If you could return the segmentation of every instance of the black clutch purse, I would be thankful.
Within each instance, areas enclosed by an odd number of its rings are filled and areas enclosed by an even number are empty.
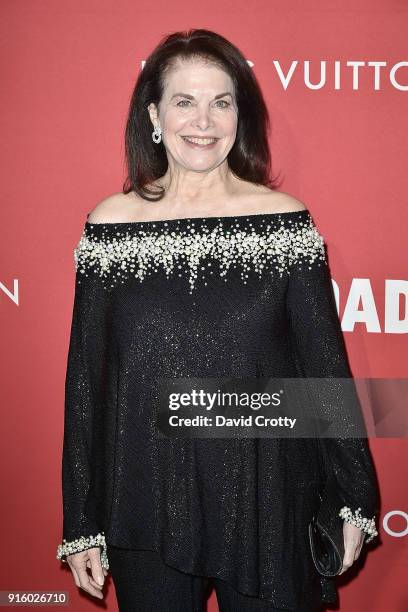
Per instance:
[[[316,568],[321,575],[329,577],[338,575],[342,569],[344,553],[343,520],[339,515],[341,505],[334,490],[334,486],[328,484],[325,488],[322,496],[320,496],[320,508],[312,519],[309,525],[309,534],[310,546],[313,560]]]
[[[321,473],[324,484],[322,494],[319,493],[320,505],[309,524],[309,538],[312,557],[317,570],[322,576],[331,577],[338,575],[342,568],[345,549],[343,531],[344,520],[338,514],[343,505],[338,493],[338,488],[330,468],[330,461],[324,445],[318,437],[317,439]]]

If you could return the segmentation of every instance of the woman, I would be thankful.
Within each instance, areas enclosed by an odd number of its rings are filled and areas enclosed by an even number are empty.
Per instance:
[[[204,29],[169,35],[149,57],[138,78],[132,97],[126,131],[128,178],[121,193],[106,198],[91,211],[75,253],[77,276],[67,373],[63,459],[64,528],[57,558],[68,561],[77,585],[100,600],[108,567],[111,571],[120,611],[202,611],[207,587],[214,583],[220,610],[315,610],[335,596],[331,581],[320,578],[313,564],[308,541],[308,524],[318,504],[322,477],[316,440],[277,438],[218,439],[158,438],[154,414],[159,402],[159,383],[163,378],[214,377],[351,377],[333,297],[323,242],[307,208],[298,200],[278,190],[269,178],[270,156],[267,141],[268,113],[257,82],[242,53],[223,37]],[[343,510],[345,550],[343,572],[358,558],[364,539],[374,538],[378,498],[373,466],[365,439],[326,440]]]

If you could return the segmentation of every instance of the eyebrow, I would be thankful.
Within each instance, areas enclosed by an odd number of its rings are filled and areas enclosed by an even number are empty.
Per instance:
[[[171,100],[176,97],[185,97],[185,98],[193,100],[194,98],[195,97],[191,95],[186,93],[176,93],[171,97],[170,101]],[[216,95],[214,99],[218,99],[228,95],[232,98],[232,94],[230,92],[226,92],[221,94]]]

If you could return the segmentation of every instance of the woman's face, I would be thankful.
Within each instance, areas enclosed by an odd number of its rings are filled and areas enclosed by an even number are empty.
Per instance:
[[[181,63],[167,75],[163,98],[159,103],[158,115],[154,104],[148,106],[153,125],[160,125],[162,132],[162,141],[166,149],[170,164],[174,167],[180,166],[184,169],[201,172],[212,170],[225,160],[235,141],[238,117],[238,112],[232,80],[227,73],[212,65],[191,61]],[[207,141],[189,142],[186,137],[204,139],[217,139],[207,144]]]

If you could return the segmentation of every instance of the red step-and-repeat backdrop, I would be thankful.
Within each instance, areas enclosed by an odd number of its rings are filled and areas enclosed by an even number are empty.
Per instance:
[[[271,115],[272,127],[270,138],[274,172],[284,177],[280,188],[305,202],[327,242],[333,280],[338,290],[339,311],[354,377],[408,378],[407,331],[408,258],[407,253],[408,203],[407,141],[408,125],[408,67],[407,44],[408,4],[403,0],[259,0],[245,1],[207,0],[203,3],[132,0],[4,0],[0,3],[1,127],[1,267],[0,271],[1,353],[1,549],[0,590],[69,590],[71,610],[88,610],[97,603],[75,586],[70,572],[54,558],[62,527],[60,480],[64,382],[74,284],[73,253],[87,214],[102,198],[121,190],[124,174],[124,125],[132,88],[145,59],[165,33],[193,28],[206,28],[224,35],[242,50],[260,82]],[[380,540],[356,571],[352,569],[340,578],[340,611],[402,612],[408,609],[407,582],[408,554],[407,445],[402,426],[400,436],[369,439],[381,484]],[[106,595],[108,610],[118,610],[111,581]],[[218,611],[214,593],[208,605],[209,612]]]

